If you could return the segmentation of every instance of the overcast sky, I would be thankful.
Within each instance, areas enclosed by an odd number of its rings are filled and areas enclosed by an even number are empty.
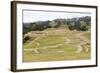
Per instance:
[[[40,21],[53,20],[59,18],[66,18],[64,19],[77,17],[92,16],[91,15],[90,13],[77,13],[71,12],[73,13],[67,12],[51,12],[37,11],[32,11],[24,10],[23,13],[23,22],[26,23],[38,21]]]

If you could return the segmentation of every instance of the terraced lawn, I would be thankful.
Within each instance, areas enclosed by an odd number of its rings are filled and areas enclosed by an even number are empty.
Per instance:
[[[34,37],[36,34],[37,36],[35,39],[27,41],[27,42],[23,44],[23,62],[33,62],[48,61],[54,61],[69,60],[77,60],[90,59],[91,57],[91,55],[90,50],[91,52],[90,46],[91,42],[90,44],[90,31],[72,31],[64,29],[46,29],[48,30],[44,30],[44,32],[40,31],[37,32],[43,32],[39,34],[40,33],[36,33],[37,31],[30,32],[31,35],[32,33],[31,37]]]

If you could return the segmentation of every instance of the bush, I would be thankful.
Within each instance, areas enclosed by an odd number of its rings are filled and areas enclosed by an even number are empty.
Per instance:
[[[31,37],[27,35],[27,36],[24,37],[23,41],[24,43],[29,40],[31,39]]]
[[[75,25],[72,21],[72,23],[70,23],[68,27],[70,30],[74,30],[75,29]]]
[[[80,29],[81,31],[85,31],[89,29],[87,24],[85,23],[87,22],[81,21],[80,24]]]

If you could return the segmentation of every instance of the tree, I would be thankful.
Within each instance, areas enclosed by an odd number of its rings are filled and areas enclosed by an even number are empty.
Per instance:
[[[75,24],[76,23],[72,22],[68,25],[68,27],[70,30],[74,30],[75,28]]]
[[[58,24],[54,21],[53,20],[50,24],[51,28],[55,28],[57,25]]]
[[[82,21],[80,21],[80,30],[85,31],[89,29],[89,28],[86,22]]]

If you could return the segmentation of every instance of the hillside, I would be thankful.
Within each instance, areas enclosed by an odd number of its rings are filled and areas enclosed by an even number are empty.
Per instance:
[[[80,60],[89,59],[91,58],[90,53],[90,43],[91,45],[90,40],[90,33],[89,29],[88,31],[80,31],[74,30],[72,31],[68,29],[64,28],[49,28],[47,29],[46,29],[42,31],[31,31],[25,34],[24,37],[24,38],[27,37],[27,40],[24,42],[23,47],[23,62],[31,62],[46,61],[53,61],[68,60]]]

